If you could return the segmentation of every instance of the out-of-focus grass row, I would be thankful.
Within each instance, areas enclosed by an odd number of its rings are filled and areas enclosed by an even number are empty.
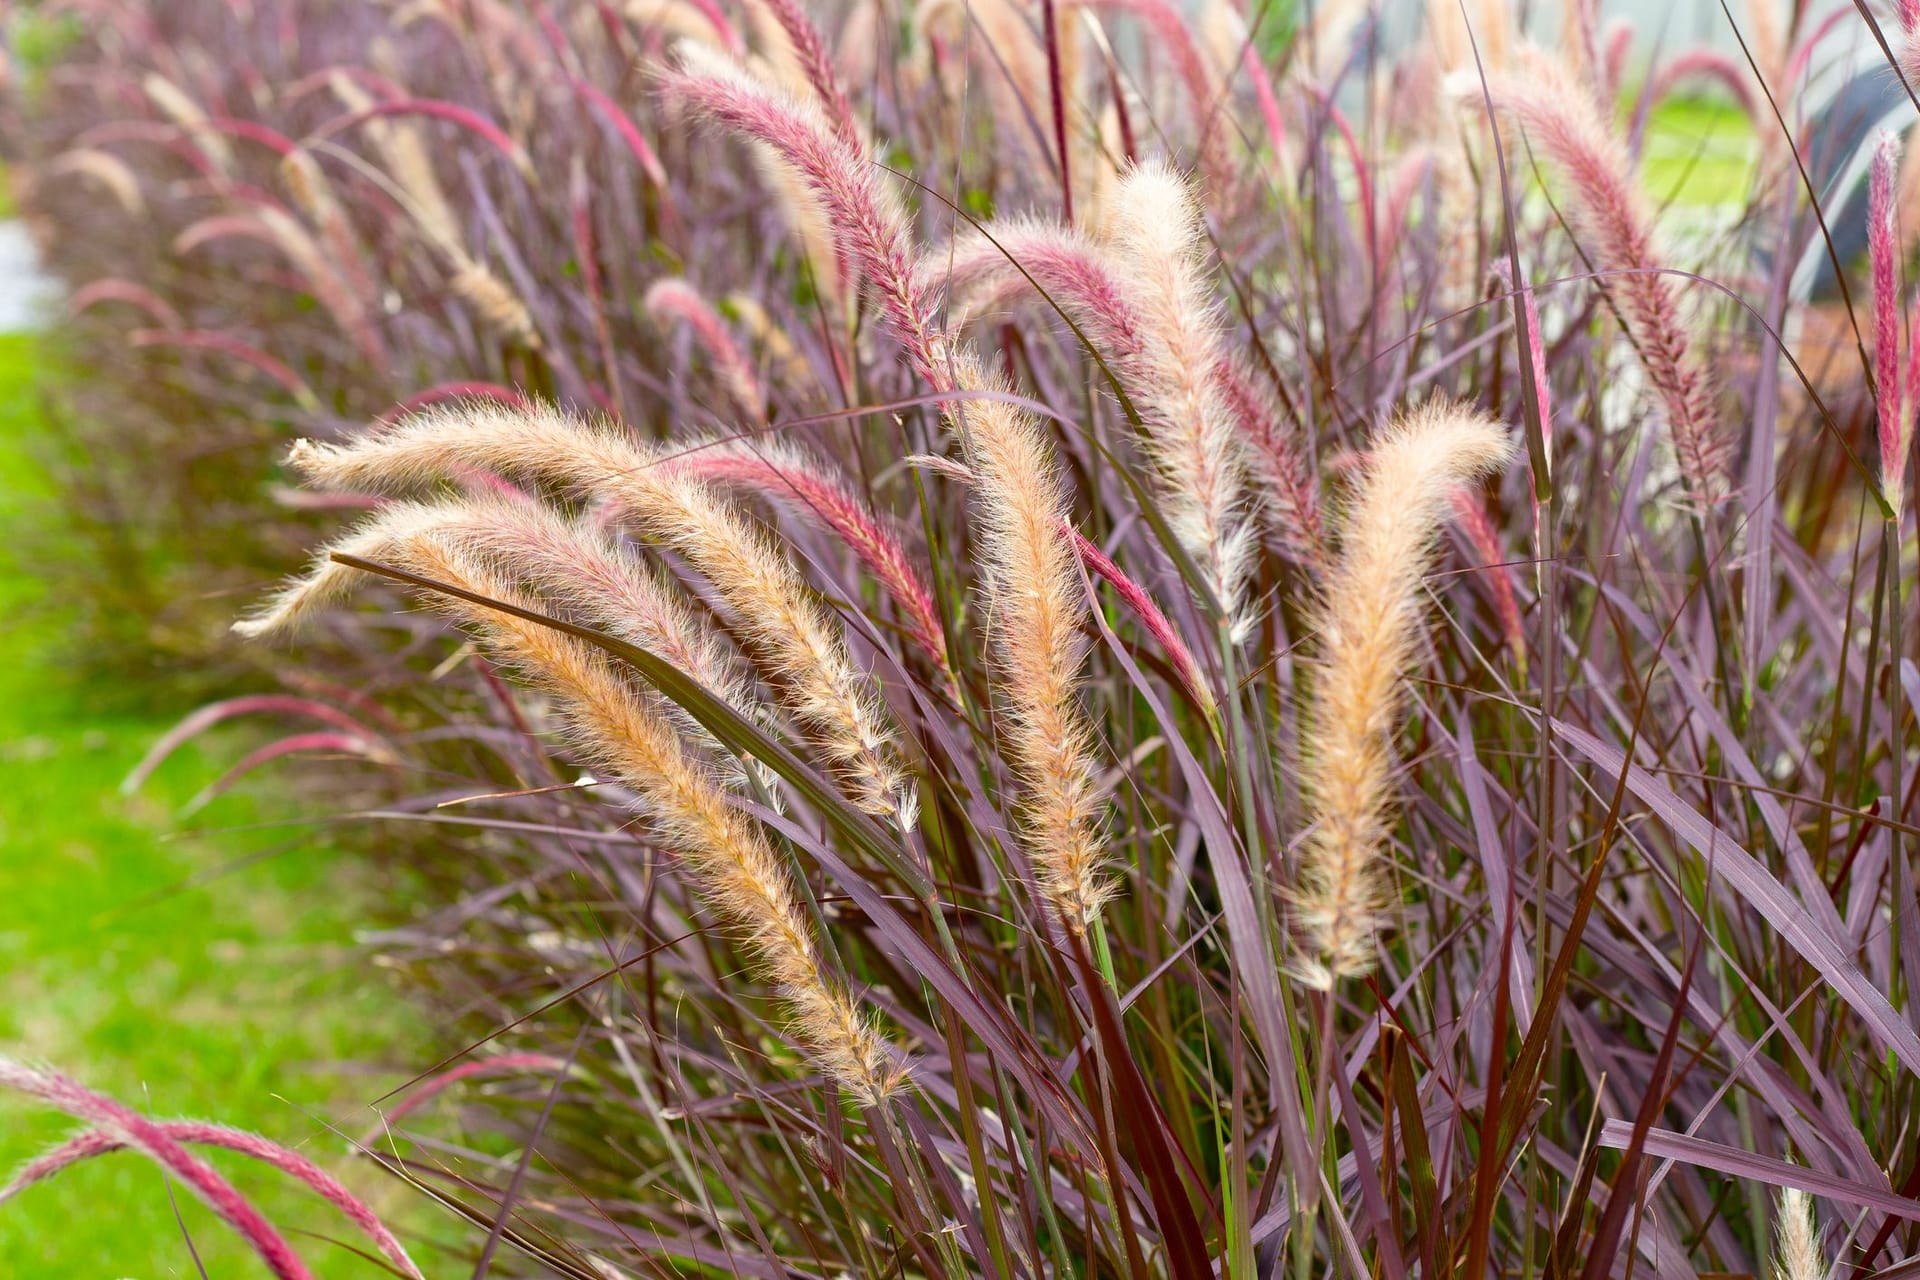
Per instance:
[[[352,949],[351,928],[375,916],[369,875],[312,828],[273,828],[175,840],[176,811],[234,757],[231,738],[181,752],[138,797],[122,799],[117,784],[167,722],[135,713],[99,711],[63,669],[60,585],[37,576],[19,548],[43,544],[56,519],[33,446],[46,421],[40,407],[38,338],[0,337],[0,710],[0,1050],[50,1062],[158,1117],[195,1116],[256,1129],[346,1172],[386,1210],[422,1202],[367,1165],[355,1171],[328,1122],[357,1135],[373,1117],[362,1104],[408,1078],[423,1040],[406,1006]],[[198,1275],[193,1257],[222,1280],[267,1274],[258,1261],[191,1199],[179,1194],[179,1221],[160,1173],[139,1158],[120,1154],[91,1162],[0,1206],[0,1273],[21,1280],[61,1277]],[[351,1234],[325,1205],[274,1175],[217,1159],[281,1226],[347,1239]],[[72,1123],[29,1104],[0,1096],[0,1168],[10,1168],[70,1131]],[[241,794],[222,799],[191,821],[198,827],[227,828],[261,821],[271,806]],[[387,1274],[343,1249],[306,1248],[329,1278]]]

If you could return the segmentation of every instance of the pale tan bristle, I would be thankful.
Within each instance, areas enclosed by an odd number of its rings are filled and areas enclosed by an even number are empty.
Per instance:
[[[1123,177],[1111,217],[1111,233],[1122,260],[1128,264],[1127,285],[1143,320],[1138,382],[1150,420],[1144,442],[1160,471],[1168,523],[1201,570],[1236,641],[1243,640],[1255,624],[1244,597],[1255,546],[1254,530],[1246,515],[1252,501],[1245,450],[1213,371],[1222,364],[1223,340],[1218,307],[1203,276],[1200,209],[1184,179],[1163,163],[1149,161]]]
[[[433,167],[424,136],[415,121],[373,117],[364,124],[392,180],[399,186],[417,230],[433,249],[454,267],[468,258],[458,220]],[[351,112],[365,112],[376,104],[370,94],[344,73],[335,72],[328,81],[330,90]]]
[[[748,719],[772,728],[772,716],[743,674],[737,657],[713,630],[698,626],[677,594],[662,579],[587,521],[564,516],[543,505],[482,496],[429,503],[396,502],[320,553],[308,574],[283,590],[259,612],[234,626],[243,635],[256,636],[291,629],[320,608],[339,599],[352,584],[354,573],[329,558],[336,551],[372,560],[415,536],[434,536],[468,554],[515,589],[532,593],[570,621],[592,627],[663,658]],[[666,711],[686,738],[699,743],[729,770],[734,760],[696,719],[676,706]],[[777,779],[762,767],[755,774],[770,797],[779,795]]]
[[[677,855],[695,890],[740,934],[766,977],[789,1008],[794,1031],[821,1070],[869,1105],[879,1102],[895,1087],[900,1077],[886,1043],[852,998],[824,970],[789,873],[758,828],[685,750],[676,727],[616,669],[611,660],[584,641],[537,622],[435,592],[425,592],[426,601],[474,630],[491,653],[549,694],[576,747],[599,769],[626,787],[656,834]],[[422,576],[520,609],[538,606],[439,532],[395,530],[399,535],[382,548],[385,557]]]
[[[134,218],[143,218],[147,211],[146,202],[138,179],[129,165],[117,156],[101,149],[81,147],[68,150],[55,157],[48,165],[46,171],[49,175],[74,174],[89,177],[106,187],[125,213]]]
[[[1393,807],[1391,764],[1393,741],[1422,616],[1422,582],[1437,527],[1448,511],[1455,487],[1505,463],[1513,445],[1504,429],[1478,412],[1437,400],[1408,414],[1377,441],[1344,522],[1340,553],[1320,611],[1320,646],[1324,659],[1308,741],[1307,784],[1313,827],[1293,900],[1306,947],[1294,970],[1306,984],[1323,989],[1370,969],[1375,934],[1385,905],[1384,881]]]
[[[1103,866],[1102,798],[1097,786],[1090,736],[1078,706],[1077,691],[1084,649],[1080,626],[1086,606],[1072,544],[1064,532],[1070,514],[1049,439],[1032,415],[1000,398],[973,398],[954,411],[975,480],[975,495],[985,546],[986,589],[1007,723],[1002,735],[1025,788],[1026,847],[1044,895],[1070,930],[1085,933],[1115,889]],[[1005,387],[983,370],[968,348],[955,348],[951,363],[957,391],[1001,393]]]
[[[917,818],[917,800],[869,677],[853,663],[842,629],[809,591],[790,559],[738,510],[703,483],[677,472],[615,430],[587,425],[551,409],[515,410],[490,402],[431,410],[348,446],[298,445],[290,461],[317,483],[329,487],[401,493],[444,478],[461,467],[544,481],[612,502],[649,538],[674,549],[708,580],[732,612],[748,646],[772,677],[789,709],[828,753],[834,771],[863,809],[910,827]]]
[[[156,71],[148,73],[141,82],[146,95],[169,119],[191,137],[195,145],[222,173],[231,174],[235,171],[234,156],[226,138],[213,128],[209,114],[182,89]]]
[[[627,19],[642,30],[675,40],[694,40],[720,47],[720,38],[713,22],[694,5],[684,0],[628,0],[623,7]]]
[[[468,260],[449,277],[449,289],[464,301],[483,324],[504,339],[534,348],[541,344],[530,313],[516,292],[481,263]]]
[[[1780,1193],[1774,1274],[1777,1280],[1828,1280],[1831,1270],[1824,1257],[1812,1199],[1807,1193],[1796,1188],[1782,1188]]]
[[[726,305],[737,317],[754,345],[758,347],[779,383],[792,394],[809,396],[817,394],[819,389],[818,379],[785,330],[774,323],[763,305],[751,294],[737,291],[726,296]]]
[[[305,148],[297,148],[283,156],[278,167],[281,179],[296,207],[317,223],[324,223],[340,215],[331,187],[312,152]]]

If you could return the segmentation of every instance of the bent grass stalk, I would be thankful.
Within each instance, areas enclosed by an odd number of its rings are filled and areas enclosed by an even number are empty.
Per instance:
[[[221,1125],[190,1121],[154,1121],[157,1132],[177,1143],[226,1150],[245,1155],[303,1183],[352,1222],[401,1273],[415,1280],[424,1279],[401,1243],[370,1208],[330,1174],[304,1156],[251,1133]],[[110,1127],[88,1129],[21,1167],[11,1182],[0,1188],[0,1205],[36,1183],[52,1177],[79,1162],[129,1149],[141,1150],[138,1141]]]

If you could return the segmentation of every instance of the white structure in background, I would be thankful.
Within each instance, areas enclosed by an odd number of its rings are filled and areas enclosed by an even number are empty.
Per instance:
[[[43,328],[49,313],[57,304],[59,291],[57,284],[41,271],[36,250],[23,221],[0,221],[0,333]]]

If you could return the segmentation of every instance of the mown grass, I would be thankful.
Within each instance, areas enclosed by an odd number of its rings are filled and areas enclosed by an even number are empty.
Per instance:
[[[1669,98],[1652,110],[1647,126],[1647,147],[1642,169],[1643,188],[1658,202],[1693,208],[1740,206],[1752,184],[1756,152],[1752,127],[1746,115],[1729,101],[1706,98]]]
[[[140,714],[104,711],[63,673],[58,584],[39,580],[17,549],[44,541],[49,495],[30,440],[40,428],[35,339],[0,337],[0,695],[0,1051],[47,1061],[155,1116],[196,1116],[255,1129],[337,1168],[349,1163],[326,1121],[357,1134],[372,1117],[363,1104],[408,1078],[408,1066],[425,1061],[422,1036],[407,1007],[353,947],[352,927],[377,915],[368,874],[312,830],[272,830],[175,840],[179,807],[234,757],[231,740],[181,753],[140,796],[123,800],[116,786],[167,722]],[[170,1193],[159,1173],[138,1158],[117,1154],[73,1170],[0,1208],[0,1273],[10,1277],[197,1276],[237,1278],[267,1274],[199,1205]],[[282,1228],[346,1238],[345,1226],[318,1200],[231,1160],[218,1161]],[[19,1163],[71,1129],[66,1119],[0,1096],[0,1169]],[[243,825],[266,816],[264,801],[240,795],[220,800],[192,821],[207,828]],[[344,1250],[309,1242],[301,1248],[328,1278],[386,1274]],[[364,1165],[355,1181],[386,1211],[420,1202]]]

